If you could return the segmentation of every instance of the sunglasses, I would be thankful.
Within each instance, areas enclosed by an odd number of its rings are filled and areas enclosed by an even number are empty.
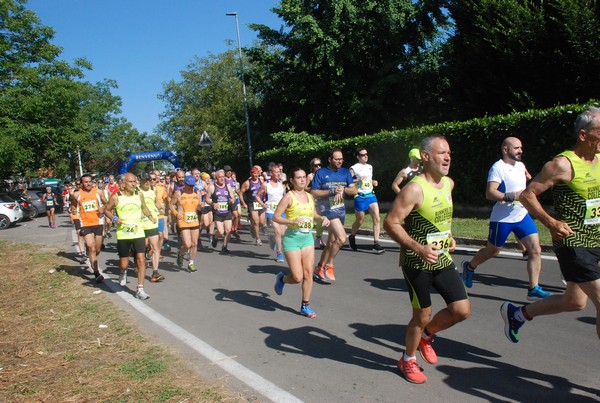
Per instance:
[[[313,166],[318,167],[316,166],[321,166],[321,163],[314,163]]]
[[[363,157],[368,155],[368,153],[360,153],[357,155]]]

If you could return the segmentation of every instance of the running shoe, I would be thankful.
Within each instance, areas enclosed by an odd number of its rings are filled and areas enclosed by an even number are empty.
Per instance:
[[[169,242],[167,241],[165,241],[163,245],[163,249],[166,251],[170,251],[171,250],[171,246]]]
[[[189,264],[188,266],[188,270],[193,273],[194,272],[198,271],[197,270],[195,266],[195,264]]]
[[[150,296],[145,292],[143,288],[138,288],[135,298],[142,300],[145,300],[149,298]]]
[[[111,233],[107,231],[106,236],[107,239],[111,239],[112,238],[112,234]]]
[[[349,245],[352,250],[357,251],[357,248],[355,240],[355,235],[349,235],[348,237]]]
[[[376,253],[383,253],[385,250],[380,244],[379,242],[374,242],[373,249]]]
[[[94,272],[94,279],[97,284],[102,283],[104,279],[102,273],[98,272]]]
[[[309,318],[315,318],[317,315],[310,307],[308,304],[302,304],[301,306],[300,313],[304,316],[308,317]]]
[[[501,305],[500,312],[502,317],[505,323],[504,332],[506,336],[510,341],[514,343],[518,343],[520,338],[519,330],[525,322],[519,320],[515,318],[515,312],[520,309],[519,307],[514,305],[507,301],[506,301]]]
[[[119,284],[121,287],[125,287],[127,282],[127,271],[122,271],[119,276]]]
[[[151,282],[159,282],[164,280],[165,278],[164,276],[157,271],[154,271],[150,279]]]
[[[260,239],[256,239],[256,246],[262,246],[262,241]]]
[[[274,289],[277,295],[282,295],[283,289],[283,288],[285,284],[283,281],[284,275],[282,272],[279,272],[276,277],[276,281],[274,287]]]
[[[323,267],[323,271],[326,279],[330,281],[335,281],[336,279],[334,273],[334,266],[332,265],[324,265]]]
[[[422,370],[417,363],[415,359],[411,359],[407,363],[402,356],[397,365],[400,370],[404,376],[406,380],[412,383],[421,384],[426,382],[427,380],[426,376],[423,374]]]
[[[544,291],[541,286],[538,285],[532,289],[528,291],[527,298],[527,300],[532,301],[536,301],[552,295],[552,294],[553,293]]]
[[[465,286],[468,288],[472,288],[474,271],[468,268],[469,262],[465,260],[465,261],[462,262],[462,267],[463,271],[461,277]]]
[[[324,269],[323,271],[323,266],[322,264],[318,264],[316,269],[315,269],[313,274],[313,278],[321,282],[328,284],[330,284],[330,283],[327,278],[326,280]]]
[[[438,360],[437,355],[432,347],[433,337],[428,340],[422,337],[419,343],[418,348],[419,351],[424,360],[430,364],[436,364]]]
[[[226,247],[228,246],[223,245],[222,249],[221,250],[221,254],[225,255],[229,255],[230,254],[230,250]]]
[[[179,269],[181,269],[183,265],[184,257],[180,250],[179,249],[177,256],[176,263]]]
[[[284,255],[280,252],[278,252],[275,260],[277,262],[282,262],[286,261],[284,259]]]
[[[211,236],[212,240],[211,238],[211,244],[213,248],[216,248],[218,242],[218,238],[213,236]]]

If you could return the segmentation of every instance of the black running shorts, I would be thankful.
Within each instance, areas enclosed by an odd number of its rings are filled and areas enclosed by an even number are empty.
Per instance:
[[[600,279],[600,267],[597,265],[600,260],[600,248],[592,248],[570,247],[564,246],[554,250],[559,263],[560,269],[565,280],[576,283],[580,283],[592,281]]]
[[[137,238],[133,239],[117,240],[117,246],[118,256],[121,258],[130,257],[130,251],[133,251],[134,254],[141,254],[145,253],[146,246],[145,245],[145,238]]]
[[[409,295],[412,307],[416,309],[423,309],[431,306],[431,298],[430,291],[432,286],[442,297],[447,305],[457,301],[468,299],[467,293],[460,275],[456,269],[454,263],[452,265],[439,270],[420,270],[404,266],[402,268],[403,273],[408,286]]]

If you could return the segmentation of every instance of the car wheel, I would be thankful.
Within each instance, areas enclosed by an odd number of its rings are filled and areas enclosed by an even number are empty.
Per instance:
[[[0,230],[3,230],[7,228],[11,225],[10,219],[7,216],[3,215],[0,214]]]
[[[39,211],[36,207],[32,207],[32,209],[29,215],[30,220],[31,219],[34,219],[38,217],[39,215]]]

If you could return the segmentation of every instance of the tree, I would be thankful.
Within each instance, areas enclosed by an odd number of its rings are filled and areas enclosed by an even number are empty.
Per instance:
[[[532,108],[541,108],[587,100],[598,96],[600,89],[598,74],[600,67],[600,2],[592,0],[545,0],[529,1],[507,0],[450,0],[448,10],[455,24],[455,31],[448,44],[448,75],[451,82],[451,89],[448,95],[454,110],[453,118],[468,118],[487,114],[491,115]]]
[[[226,163],[239,167],[246,166],[238,162],[240,156],[248,154],[246,138],[244,105],[239,74],[239,65],[234,49],[218,55],[211,54],[203,58],[195,57],[182,73],[181,81],[172,80],[164,84],[162,93],[159,97],[166,103],[166,110],[162,116],[163,120],[159,126],[159,132],[174,142],[177,153],[181,163],[189,167],[193,166],[204,167],[211,160],[218,164]],[[203,131],[208,131],[215,144],[210,150],[197,146]],[[253,93],[248,91],[248,101],[251,106],[255,103]]]
[[[249,74],[250,82],[262,101],[260,112],[261,120],[271,123],[264,131],[294,130],[328,134],[332,137],[344,137],[412,123],[436,109],[430,106],[432,99],[437,101],[444,82],[439,76],[440,58],[439,38],[446,20],[439,1],[416,2],[408,0],[355,0],[305,1],[283,0],[273,11],[281,17],[285,25],[278,31],[262,25],[251,25],[258,33],[260,43],[247,51],[255,69]]]

